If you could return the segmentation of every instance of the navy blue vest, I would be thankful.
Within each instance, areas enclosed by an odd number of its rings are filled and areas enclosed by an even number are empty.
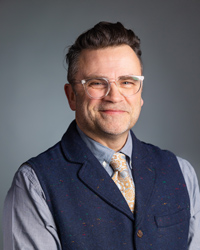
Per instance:
[[[132,162],[133,166],[132,172],[134,179],[136,190],[136,203],[134,216],[131,212],[125,200],[117,187],[105,170],[87,147],[80,137],[76,129],[76,124],[74,120],[60,142],[45,152],[36,157],[29,160],[28,163],[34,170],[40,182],[45,194],[47,203],[55,221],[63,250],[92,250],[96,249],[101,250],[130,250],[134,249],[141,250],[186,250],[189,226],[190,212],[190,205],[189,198],[185,182],[179,165],[175,156],[170,152],[161,150],[154,146],[140,142],[132,132],[133,146]]]

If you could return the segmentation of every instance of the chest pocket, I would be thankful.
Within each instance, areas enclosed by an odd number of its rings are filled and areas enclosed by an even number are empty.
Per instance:
[[[161,216],[155,216],[155,220],[158,227],[161,228],[169,227],[174,225],[179,224],[187,220],[189,215],[187,214],[189,214],[187,210],[186,209],[182,209],[184,210],[181,210],[175,213],[167,215]]]

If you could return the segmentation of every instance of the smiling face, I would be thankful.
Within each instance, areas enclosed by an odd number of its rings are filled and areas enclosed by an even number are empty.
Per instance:
[[[117,142],[118,147],[123,147],[128,135],[128,131],[134,126],[138,119],[143,103],[141,96],[141,90],[136,94],[130,97],[126,97],[122,96],[114,82],[112,82],[110,91],[108,95],[102,99],[90,99],[84,90],[83,84],[75,84],[74,88],[76,93],[73,92],[71,85],[66,85],[65,89],[71,109],[76,111],[76,121],[80,129],[91,138],[106,146],[112,147],[109,145]],[[120,76],[129,75],[141,75],[141,65],[139,59],[129,45],[121,45],[121,46],[102,48],[104,49],[90,50],[83,50],[80,55],[78,68],[80,68],[76,76],[76,80],[79,80],[96,77],[105,77],[111,80],[116,79]]]

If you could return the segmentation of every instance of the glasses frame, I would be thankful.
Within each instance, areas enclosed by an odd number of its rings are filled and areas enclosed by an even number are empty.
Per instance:
[[[111,87],[111,83],[114,82],[118,88],[118,80],[122,77],[134,77],[138,78],[140,82],[140,86],[137,92],[131,95],[124,95],[119,89],[120,94],[124,96],[125,97],[129,97],[134,95],[138,93],[142,87],[143,85],[144,76],[130,75],[124,75],[126,76],[122,76],[118,77],[118,79],[111,80],[105,77],[98,77],[83,79],[79,81],[73,81],[76,83],[80,83],[82,84],[87,95],[92,99],[102,99],[108,95],[110,91]],[[108,89],[106,93],[106,94],[101,97],[96,98],[90,95],[87,89],[86,84],[89,80],[93,80],[94,79],[101,79],[105,80],[108,84]]]

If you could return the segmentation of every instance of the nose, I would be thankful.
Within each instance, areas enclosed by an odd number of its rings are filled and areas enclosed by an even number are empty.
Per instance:
[[[110,84],[110,90],[107,96],[103,98],[106,99],[108,101],[115,102],[119,102],[123,100],[124,98],[124,97],[120,92],[118,88],[118,86],[117,86],[115,81],[111,81]]]

